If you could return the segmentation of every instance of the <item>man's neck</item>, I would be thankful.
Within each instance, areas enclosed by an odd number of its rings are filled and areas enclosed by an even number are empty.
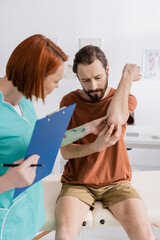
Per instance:
[[[79,93],[81,96],[83,98],[87,100],[92,101],[88,95],[87,95],[83,89],[79,91]],[[111,87],[107,87],[107,88],[103,97],[101,100],[103,99],[109,94]]]
[[[14,106],[18,104],[23,96],[23,94],[18,91],[17,87],[14,87],[12,83],[12,81],[8,81],[8,78],[6,76],[1,79],[0,80],[0,90],[2,93],[4,97],[4,101],[9,103],[13,105]]]

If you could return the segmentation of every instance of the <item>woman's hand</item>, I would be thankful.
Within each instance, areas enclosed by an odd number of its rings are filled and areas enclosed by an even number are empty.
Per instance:
[[[85,129],[86,127],[86,132],[87,134],[92,133],[96,135],[98,135],[101,131],[106,125],[106,120],[108,119],[109,115],[108,113],[107,115],[98,119],[92,121],[86,124]]]
[[[8,191],[9,190],[15,188],[19,188],[31,185],[33,182],[35,178],[36,174],[36,167],[30,167],[32,163],[33,164],[37,164],[38,160],[39,160],[39,156],[35,154],[31,156],[24,161],[24,159],[21,159],[13,163],[16,164],[20,164],[19,166],[15,167],[10,167],[6,173],[0,177],[0,192]]]
[[[66,131],[62,142],[61,145],[61,147],[63,147],[69,144],[79,140],[80,139],[91,133],[98,135],[101,130],[103,129],[106,124],[106,119],[108,118],[109,114],[105,116],[100,118],[84,124],[80,126]]]

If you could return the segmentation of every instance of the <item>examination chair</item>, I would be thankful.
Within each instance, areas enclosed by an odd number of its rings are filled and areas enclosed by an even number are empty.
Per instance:
[[[132,177],[132,185],[138,192],[143,200],[146,207],[151,224],[157,226],[155,227],[160,227],[160,171],[136,171],[138,172],[133,172]],[[61,176],[59,175],[51,174],[43,180],[44,198],[45,208],[46,220],[44,226],[40,229],[41,233],[32,240],[36,240],[40,239],[47,234],[55,230],[55,223],[56,225],[55,217],[55,213],[56,201],[57,197],[60,192],[61,186],[60,180]],[[103,209],[101,202],[96,201],[95,205],[95,209],[92,211],[90,210],[87,217],[82,224],[82,228],[89,228],[109,226],[115,226],[120,224],[108,209]]]

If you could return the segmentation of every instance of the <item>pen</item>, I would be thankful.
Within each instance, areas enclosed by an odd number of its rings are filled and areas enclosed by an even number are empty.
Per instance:
[[[1,164],[2,167],[15,167],[21,165],[19,164]],[[30,167],[42,167],[46,165],[43,164],[31,164]]]

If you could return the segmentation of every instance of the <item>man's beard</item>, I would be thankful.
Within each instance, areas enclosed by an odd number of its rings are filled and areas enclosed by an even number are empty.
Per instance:
[[[94,90],[90,90],[86,91],[83,87],[83,89],[88,96],[91,100],[92,102],[96,102],[100,101],[103,97],[105,93],[108,86],[108,76],[107,74],[106,79],[105,85],[103,89],[99,88],[98,88],[93,91]],[[96,93],[94,95],[90,94],[92,93]]]

